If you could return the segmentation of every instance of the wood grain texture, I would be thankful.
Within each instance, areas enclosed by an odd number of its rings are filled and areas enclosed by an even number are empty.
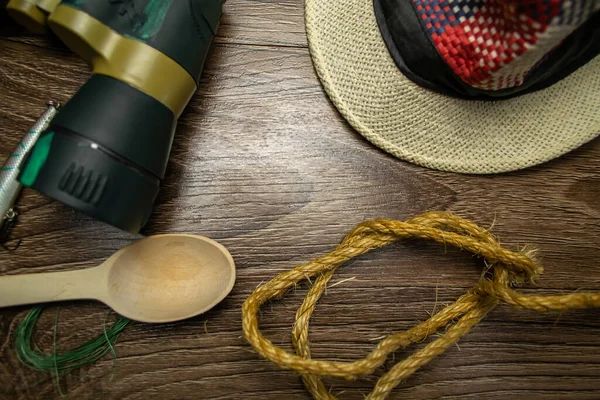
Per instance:
[[[594,141],[561,158],[529,170],[495,176],[468,176],[432,171],[394,159],[369,144],[349,127],[326,98],[314,72],[306,44],[302,0],[228,0],[218,37],[210,55],[200,87],[180,121],[167,174],[152,217],[143,234],[192,233],[213,237],[229,248],[238,266],[238,281],[230,297],[205,315],[178,323],[162,325],[132,324],[120,338],[114,380],[107,384],[112,361],[109,357],[62,380],[63,389],[76,399],[145,399],[152,395],[162,399],[309,399],[298,376],[259,358],[242,339],[240,305],[256,286],[281,272],[324,253],[336,245],[355,224],[374,217],[405,219],[429,210],[446,209],[490,227],[510,249],[532,244],[539,249],[546,269],[537,287],[524,288],[528,293],[556,293],[575,290],[600,290],[600,172],[600,140]],[[499,306],[459,344],[394,390],[392,398],[431,399],[600,399],[600,310],[543,315]],[[310,329],[314,356],[348,361],[366,356],[381,336],[409,328],[445,303],[451,302],[477,281],[482,266],[465,253],[421,242],[405,242],[363,257],[342,269],[332,282],[357,277],[330,289],[319,304]],[[54,39],[26,35],[2,14],[0,32],[0,158],[7,157],[50,99],[65,102],[89,76],[86,65]],[[136,238],[67,208],[27,189],[19,201],[22,215],[12,237],[24,240],[16,253],[0,252],[0,275],[55,271],[94,266]],[[0,311],[0,399],[59,399],[55,384],[44,375],[25,369],[14,356],[11,332],[27,310],[23,307]],[[69,348],[101,332],[105,306],[87,302],[61,303],[57,350]],[[263,310],[261,322],[267,337],[288,349],[294,312],[306,290],[300,289]],[[353,382],[326,380],[332,391],[348,399],[363,399],[377,376]],[[52,351],[52,326],[58,306],[50,306],[42,317],[36,337],[41,349]],[[410,353],[402,351],[394,355],[397,360]]]

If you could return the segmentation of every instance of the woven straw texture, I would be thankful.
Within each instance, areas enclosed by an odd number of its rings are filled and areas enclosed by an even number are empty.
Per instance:
[[[562,155],[589,141],[600,134],[600,55],[566,78],[547,89],[512,99],[492,102],[454,99],[420,87],[404,77],[389,54],[379,32],[374,13],[372,0],[306,0],[306,27],[310,50],[317,73],[325,89],[335,106],[356,130],[375,145],[401,159],[434,169],[465,173],[496,173],[516,170],[539,164]]]

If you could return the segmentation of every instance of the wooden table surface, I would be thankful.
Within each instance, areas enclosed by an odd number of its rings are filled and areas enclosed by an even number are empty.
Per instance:
[[[150,221],[142,234],[191,233],[212,237],[228,247],[238,266],[238,279],[232,294],[208,314],[177,323],[162,325],[132,324],[118,341],[115,377],[109,385],[110,356],[61,380],[62,389],[75,399],[198,399],[309,399],[298,376],[260,358],[242,338],[240,311],[243,300],[264,280],[331,250],[356,223],[376,217],[406,219],[429,210],[448,210],[490,227],[506,246],[516,250],[527,244],[538,247],[546,270],[537,287],[526,287],[526,293],[552,294],[577,290],[600,290],[600,173],[600,140],[594,141],[557,160],[524,171],[494,176],[469,176],[432,171],[396,159],[375,148],[353,131],[329,102],[313,70],[305,36],[302,0],[228,0],[218,35],[199,88],[180,121],[167,174]],[[429,399],[600,399],[600,310],[542,314],[500,306],[456,346],[408,379],[393,392],[392,398]],[[311,328],[314,357],[349,361],[366,356],[381,336],[409,328],[461,294],[477,281],[481,268],[468,254],[412,240],[365,256],[340,270],[331,283],[356,277],[329,289],[317,308]],[[6,158],[50,99],[65,103],[89,77],[88,67],[55,39],[27,35],[2,14],[0,26],[0,157]],[[136,237],[89,218],[27,189],[18,202],[23,215],[11,236],[23,242],[15,252],[0,251],[0,275],[69,270],[94,266]],[[0,398],[31,399],[60,398],[54,383],[45,376],[21,366],[14,354],[11,333],[29,308],[17,307],[0,311]],[[106,306],[86,301],[49,306],[40,320],[35,338],[42,350],[51,351],[55,312],[60,309],[57,350],[66,350],[100,333]],[[263,310],[261,326],[272,341],[289,349],[293,315],[306,290],[302,288]],[[325,382],[344,399],[364,399],[376,377],[350,382],[332,379]],[[396,361],[410,353],[398,351]]]

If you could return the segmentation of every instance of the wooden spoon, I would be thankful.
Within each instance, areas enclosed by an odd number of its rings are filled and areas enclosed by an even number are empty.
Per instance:
[[[103,302],[123,316],[142,322],[158,323],[175,321],[195,316],[209,310],[225,298],[232,290],[235,280],[235,264],[229,252],[219,243],[201,236],[176,234],[151,236],[137,241],[121,249],[98,267],[64,272],[31,274],[0,277],[0,307],[78,299],[94,299]]]

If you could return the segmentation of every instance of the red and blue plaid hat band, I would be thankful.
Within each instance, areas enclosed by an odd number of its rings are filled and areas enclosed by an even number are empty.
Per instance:
[[[590,26],[589,21],[598,16],[600,9],[600,0],[410,0],[375,0],[387,14],[384,18],[387,24],[401,24],[406,22],[405,15],[390,16],[389,10],[402,2],[409,2],[420,24],[421,30],[430,42],[429,50],[433,49],[453,74],[465,84],[473,88],[488,91],[501,91],[521,87],[539,68],[552,68],[544,64],[552,61],[552,53],[580,28],[586,24],[589,32]],[[579,43],[584,47],[597,46],[593,43]],[[585,42],[586,38],[580,34],[577,40]],[[394,28],[387,28],[394,37]],[[377,17],[381,27],[382,18]]]

